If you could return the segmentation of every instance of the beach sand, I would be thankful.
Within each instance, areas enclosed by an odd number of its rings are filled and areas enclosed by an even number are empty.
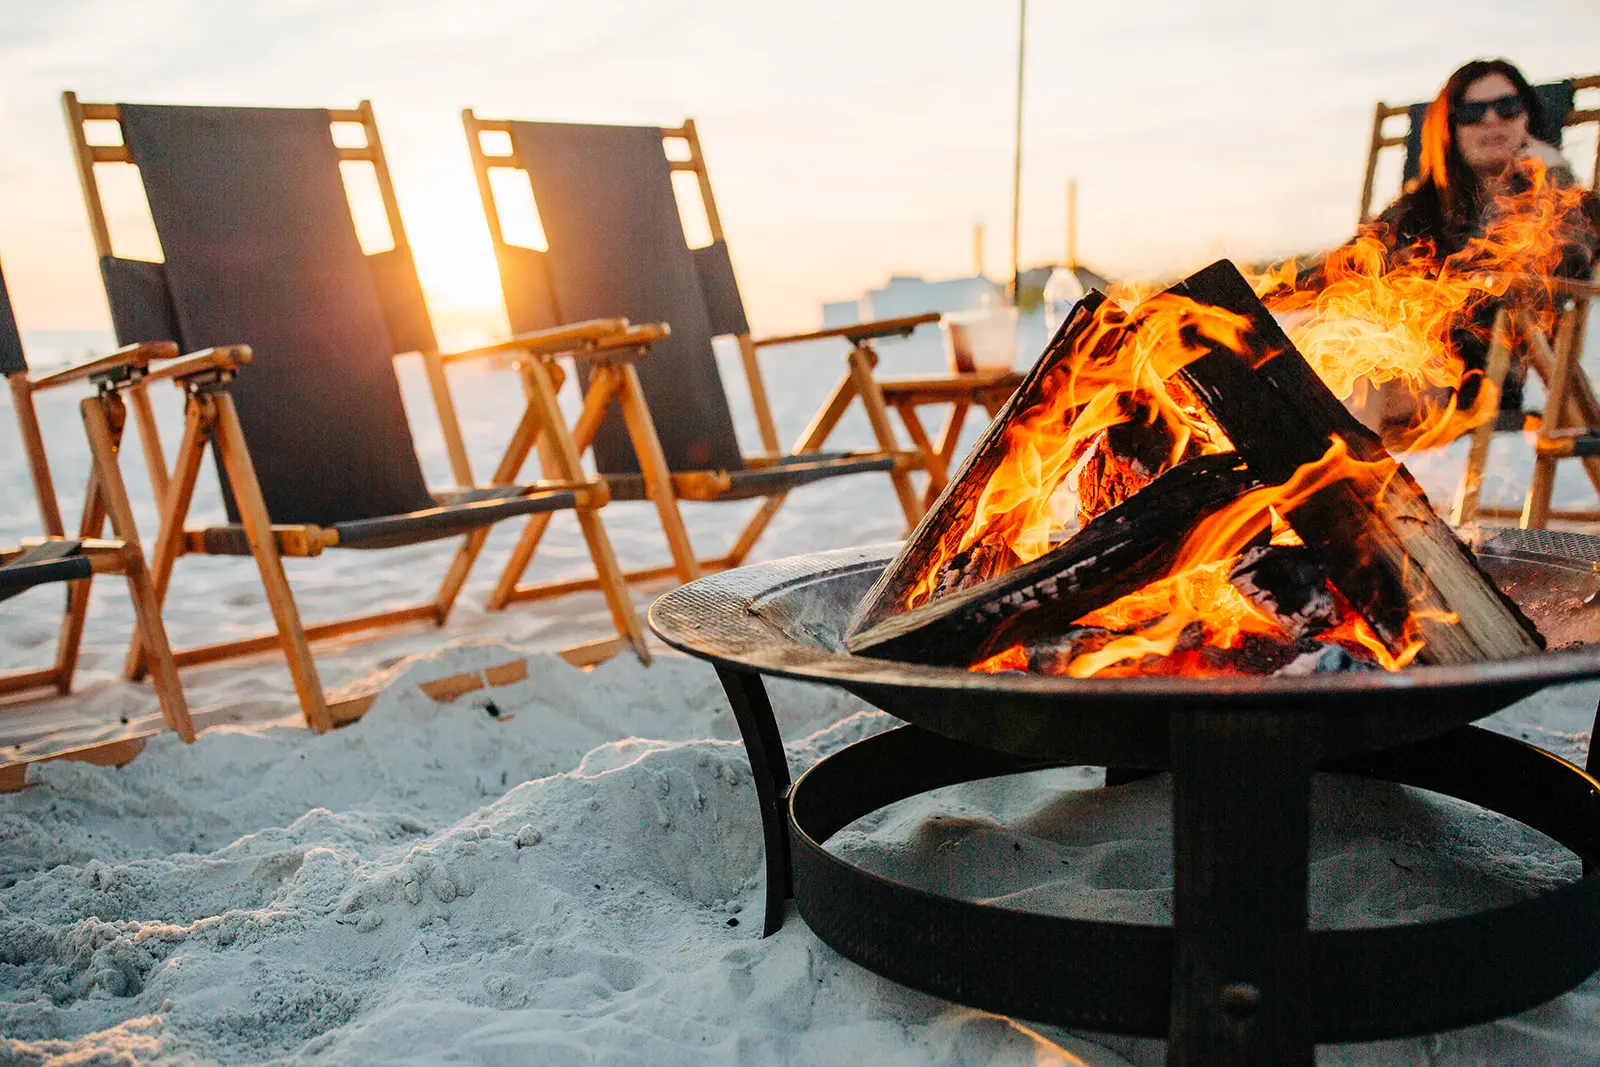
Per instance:
[[[163,736],[121,770],[60,762],[36,768],[34,788],[0,798],[0,1063],[620,1063],[1159,1064],[1161,1043],[1039,1028],[913,993],[841,959],[793,916],[776,937],[758,937],[764,880],[756,799],[733,719],[710,668],[664,651],[648,670],[625,656],[583,673],[550,654],[555,646],[605,633],[604,605],[590,594],[492,615],[480,603],[517,530],[497,532],[449,625],[323,650],[317,659],[327,685],[382,684],[383,692],[362,722],[320,738],[302,728],[282,663],[269,656],[185,673],[194,706],[245,706],[260,722],[211,730],[190,747]],[[1103,791],[1099,769],[1083,767],[971,784],[902,802],[848,827],[831,846],[871,868],[940,890],[1060,914],[1163,922],[1170,912],[1169,787],[1162,776]],[[1485,907],[1577,875],[1575,858],[1516,823],[1420,791],[1325,776],[1317,782],[1312,908],[1317,926],[1402,922]],[[1600,1063],[1600,982],[1593,979],[1556,1001],[1508,1020],[1417,1040],[1322,1048],[1319,1062],[1346,1064]],[[382,607],[426,596],[449,548],[428,546],[385,553],[333,553],[292,572],[308,618]],[[795,494],[757,553],[762,558],[897,537],[900,518],[884,478],[858,477]],[[168,619],[179,644],[257,628],[266,614],[248,562],[182,561]],[[794,768],[894,722],[840,692],[779,683],[772,694]],[[79,692],[69,706],[112,718],[155,710],[149,690],[116,679],[129,613],[121,589],[98,582]],[[1600,684],[1549,690],[1495,716],[1489,725],[1581,761]],[[455,380],[477,464],[485,467],[517,409],[509,376],[479,368]],[[838,372],[836,352],[768,361],[785,435],[796,433]],[[6,604],[0,668],[40,662],[54,637],[56,594],[39,592]],[[84,458],[69,397],[45,396],[43,412],[67,512],[75,511]],[[420,681],[525,656],[528,679],[440,706],[420,692]],[[664,553],[648,507],[608,507],[604,517],[624,561],[643,563]],[[443,455],[414,366],[403,370],[425,468],[443,482]],[[713,552],[730,541],[746,509],[692,507],[691,530]],[[575,528],[559,522],[543,554],[543,574],[574,573],[587,563]],[[1497,441],[1490,492],[1513,500],[1525,474],[1514,439]],[[1432,492],[1448,492],[1460,469],[1460,449],[1412,462]],[[938,365],[936,341],[884,349],[887,368],[910,373]],[[146,540],[156,532],[148,488],[136,461],[128,467]],[[27,498],[19,457],[0,453],[0,481],[10,501]],[[34,531],[28,512],[13,507],[0,522],[0,543]],[[1582,500],[1583,478],[1564,471],[1561,497]],[[755,440],[747,403],[736,410],[742,435]],[[844,443],[868,443],[858,417]]]

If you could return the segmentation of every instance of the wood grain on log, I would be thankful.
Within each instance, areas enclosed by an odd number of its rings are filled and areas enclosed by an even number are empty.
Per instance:
[[[1067,627],[1071,622],[1165,575],[1191,532],[1205,519],[1261,485],[1235,453],[1204,456],[1169,470],[1124,502],[1102,514],[1072,538],[1040,558],[897,615],[848,638],[851,653],[917,663],[967,666],[1005,648]]]
[[[1244,316],[1252,322],[1242,353],[1195,334],[1205,353],[1179,371],[1256,475],[1267,484],[1284,484],[1302,467],[1323,458],[1334,438],[1342,438],[1356,464],[1350,476],[1319,489],[1284,517],[1327,566],[1333,583],[1394,653],[1408,643],[1408,618],[1424,644],[1418,662],[1445,664],[1501,659],[1540,651],[1544,644],[1535,627],[1481,570],[1471,552],[1435,513],[1409,472],[1385,452],[1377,436],[1355,419],[1316,375],[1232,264],[1221,260],[1177,284],[1170,292]]]

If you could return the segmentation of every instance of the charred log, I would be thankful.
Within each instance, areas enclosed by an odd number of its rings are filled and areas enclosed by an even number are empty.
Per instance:
[[[1004,649],[1061,630],[1080,617],[1164,576],[1196,525],[1261,484],[1234,453],[1205,456],[1171,469],[1138,493],[1101,515],[1063,545],[998,577],[960,588],[848,637],[847,644],[852,653],[919,663],[968,666]]]
[[[1335,438],[1342,438],[1360,469],[1318,491],[1284,517],[1327,566],[1333,583],[1393,652],[1399,653],[1413,633],[1425,642],[1418,661],[1447,664],[1499,659],[1540,651],[1544,644],[1532,622],[1482,573],[1470,551],[1434,513],[1420,487],[1384,449],[1376,436],[1348,413],[1307,364],[1231,263],[1221,260],[1174,287],[1174,293],[1248,317],[1252,327],[1245,338],[1246,352],[1236,352],[1206,337],[1194,338],[1207,351],[1179,372],[1258,477],[1270,485],[1286,482],[1299,468],[1322,458]]]
[[[1181,449],[1168,423],[1155,417],[1152,407],[1125,394],[1118,399],[1126,421],[1111,426],[1096,438],[1080,468],[1077,483],[1079,502],[1078,521],[1081,528],[1100,514],[1130,497],[1167,469],[1201,455],[1206,441],[1192,435]]]
[[[1328,584],[1328,574],[1315,553],[1303,546],[1263,545],[1247,548],[1230,570],[1229,581],[1259,608],[1271,617],[1293,638],[1307,637],[1338,624],[1340,612],[1334,595]]]
[[[1050,378],[1074,362],[1106,358],[1120,346],[1121,330],[1106,328],[1103,311],[1109,307],[1103,294],[1094,291],[1079,302],[1020,386],[987,427],[965,461],[853,614],[847,633],[857,634],[901,611],[913,589],[921,584],[934,559],[955,556],[957,543],[970,526],[983,491],[1006,456],[1008,426],[1044,400],[1059,383]],[[958,562],[951,559],[936,578],[938,590],[945,596],[992,578],[1016,562],[1004,552],[989,554],[980,549]],[[1077,413],[1067,412],[1068,421]]]

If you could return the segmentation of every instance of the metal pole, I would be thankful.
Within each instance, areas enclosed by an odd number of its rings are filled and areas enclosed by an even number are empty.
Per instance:
[[[1078,264],[1077,255],[1077,179],[1070,179],[1067,184],[1066,254],[1065,265],[1069,268],[1076,268]]]
[[[1009,290],[1011,302],[1015,303],[1019,279],[1020,188],[1022,155],[1023,101],[1027,0],[1019,0],[1019,29],[1017,75],[1015,141],[1012,197],[1011,242],[1011,280]]]

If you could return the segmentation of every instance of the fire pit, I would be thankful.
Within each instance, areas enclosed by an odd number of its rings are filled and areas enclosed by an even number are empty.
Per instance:
[[[662,596],[650,610],[651,627],[670,645],[715,664],[741,727],[762,805],[767,857],[767,933],[778,929],[787,897],[818,936],[845,956],[906,985],[973,1006],[1041,1022],[1125,1034],[1168,1037],[1170,1064],[1312,1063],[1314,1043],[1374,1040],[1452,1028],[1513,1013],[1564,992],[1600,967],[1600,784],[1547,752],[1468,724],[1550,685],[1600,676],[1600,648],[1565,647],[1599,640],[1600,539],[1539,531],[1495,531],[1474,546],[1480,566],[1541,630],[1553,651],[1488,662],[1302,676],[1070,678],[1016,673],[987,674],[850,655],[844,648],[849,617],[893,556],[893,546],[822,553],[712,575]],[[1174,801],[1174,924],[1168,927],[1066,919],[942,896],[856,868],[824,848],[830,836],[863,814],[943,785],[1061,765],[1103,765],[1121,772],[1171,770]],[[1379,928],[1310,930],[1306,921],[1311,777],[1317,770],[1362,775],[1433,790],[1502,813],[1550,836],[1584,860],[1582,880],[1494,909],[1447,920]],[[839,686],[908,723],[823,759],[792,785],[762,674]]]

